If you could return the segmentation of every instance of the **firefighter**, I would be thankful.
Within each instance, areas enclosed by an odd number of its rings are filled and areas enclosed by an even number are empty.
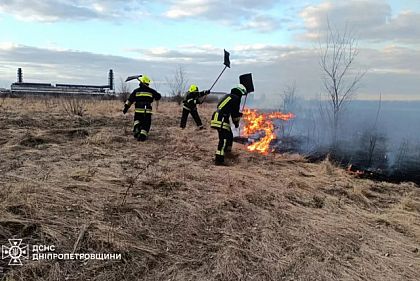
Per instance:
[[[211,91],[207,90],[199,92],[198,86],[194,84],[192,84],[189,88],[189,90],[185,95],[183,102],[183,108],[180,126],[183,130],[186,126],[187,120],[189,114],[191,114],[196,124],[200,130],[203,129],[203,125],[197,110],[197,104],[201,104],[200,98],[204,96],[209,94],[210,92]]]
[[[215,157],[215,165],[224,165],[224,157],[226,153],[230,153],[232,149],[233,140],[233,136],[229,119],[231,117],[234,124],[236,128],[238,128],[240,119],[242,116],[240,109],[241,97],[247,94],[247,90],[242,84],[238,84],[236,87],[232,88],[230,94],[225,95],[222,99],[217,106],[217,110],[213,113],[211,121],[211,128],[217,129],[219,138],[219,141]]]
[[[139,87],[132,92],[127,100],[124,105],[123,113],[126,114],[131,105],[135,102],[135,109],[133,129],[133,134],[136,139],[140,141],[146,141],[151,125],[152,107],[151,103],[155,100],[160,100],[162,95],[155,90],[149,87],[151,81],[149,77],[145,75],[143,75],[137,79],[140,81]]]

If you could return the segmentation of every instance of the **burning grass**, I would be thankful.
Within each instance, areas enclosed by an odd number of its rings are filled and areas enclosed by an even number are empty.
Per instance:
[[[264,136],[247,146],[248,151],[255,151],[263,154],[267,154],[272,151],[272,147],[270,145],[273,140],[277,138],[274,125],[272,120],[275,119],[286,121],[294,118],[294,114],[290,113],[285,114],[281,112],[275,112],[264,114],[265,113],[260,113],[255,110],[248,108],[244,110],[243,115],[244,122],[243,135],[248,136],[263,132]]]
[[[308,163],[299,155],[264,155],[248,152],[244,146],[235,144],[233,158],[228,159],[229,168],[211,165],[218,138],[213,130],[196,131],[193,124],[182,131],[178,126],[181,108],[171,103],[161,103],[154,116],[150,138],[146,143],[135,142],[131,135],[131,114],[125,117],[120,113],[121,103],[114,101],[87,102],[85,115],[81,117],[69,116],[57,106],[46,111],[45,102],[36,100],[26,104],[18,99],[6,99],[0,114],[0,187],[0,244],[6,244],[9,238],[22,238],[28,244],[55,244],[58,252],[122,253],[122,261],[25,261],[25,266],[9,268],[2,260],[3,280],[287,280],[420,280],[420,189],[412,183],[393,184],[360,179],[337,167],[327,160],[318,164]],[[206,125],[214,105],[199,108]]]

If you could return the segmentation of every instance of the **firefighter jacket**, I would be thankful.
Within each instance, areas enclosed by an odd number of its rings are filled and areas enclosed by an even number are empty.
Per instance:
[[[162,95],[155,90],[142,83],[141,83],[139,88],[135,89],[130,95],[128,99],[125,104],[125,107],[128,108],[134,103],[135,103],[135,112],[138,113],[152,113],[152,105],[151,105],[154,100],[160,100]]]
[[[224,96],[217,106],[217,110],[213,113],[211,121],[211,127],[216,129],[220,129],[231,130],[229,119],[232,116],[232,120],[236,127],[239,126],[239,122],[242,115],[240,112],[240,108],[241,96],[231,93]]]
[[[197,92],[199,91],[195,91],[193,92],[187,92],[185,95],[183,102],[183,108],[189,111],[196,109],[196,105],[200,103],[198,99],[208,94],[209,92],[210,91],[205,91]]]

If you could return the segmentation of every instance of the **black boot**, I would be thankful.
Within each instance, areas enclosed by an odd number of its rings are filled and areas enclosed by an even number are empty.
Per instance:
[[[136,124],[133,129],[133,135],[135,139],[138,139],[140,134],[140,129],[138,124]]]
[[[215,165],[220,166],[226,166],[225,162],[224,161],[224,156],[220,155],[216,155],[215,160]]]
[[[142,142],[146,141],[147,137],[147,136],[143,134],[139,134],[138,139],[138,141],[142,141]]]

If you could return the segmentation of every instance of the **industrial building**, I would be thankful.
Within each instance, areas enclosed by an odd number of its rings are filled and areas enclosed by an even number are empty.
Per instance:
[[[28,94],[33,95],[92,95],[96,96],[101,95],[115,95],[114,86],[114,78],[113,69],[109,70],[108,81],[108,85],[85,85],[63,84],[58,84],[54,85],[50,83],[28,83],[23,81],[23,73],[21,68],[18,68],[17,75],[17,81],[11,85],[11,94],[14,95]]]

